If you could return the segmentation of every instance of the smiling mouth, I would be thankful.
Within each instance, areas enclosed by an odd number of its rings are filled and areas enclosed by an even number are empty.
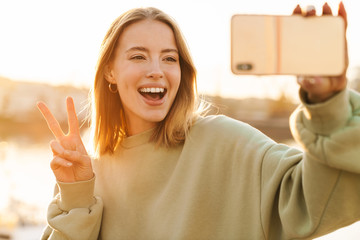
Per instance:
[[[165,95],[167,91],[167,89],[165,88],[140,88],[138,91],[142,96],[148,100],[153,100],[151,101],[157,100],[161,100]]]

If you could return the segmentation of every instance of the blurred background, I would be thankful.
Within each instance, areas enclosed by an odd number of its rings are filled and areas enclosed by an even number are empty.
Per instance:
[[[294,76],[234,76],[230,70],[230,20],[232,15],[242,13],[290,15],[298,2],[303,8],[309,4],[314,5],[319,13],[324,1],[286,0],[263,1],[259,0],[212,0],[204,1],[184,0],[178,1],[156,0],[122,0],[84,1],[18,0],[0,1],[0,239],[38,239],[46,223],[46,214],[47,206],[51,199],[55,180],[49,167],[49,161],[53,158],[48,144],[52,136],[36,107],[37,100],[46,102],[66,131],[66,119],[65,100],[66,96],[73,96],[80,119],[85,118],[88,92],[92,86],[97,58],[101,42],[111,22],[123,12],[133,7],[152,6],[159,8],[174,17],[179,24],[187,40],[198,71],[198,89],[203,98],[213,103],[212,113],[221,113],[249,123],[279,142],[294,145],[288,126],[288,117],[299,102],[297,95],[298,87]],[[348,74],[350,87],[360,91],[360,36],[359,32],[360,14],[360,2],[355,0],[343,0],[348,13],[349,27],[347,32],[350,63]],[[357,223],[319,239],[360,239],[360,225]],[[85,143],[88,139],[88,129],[86,123],[81,128]],[[329,4],[336,13],[339,2],[328,0]]]

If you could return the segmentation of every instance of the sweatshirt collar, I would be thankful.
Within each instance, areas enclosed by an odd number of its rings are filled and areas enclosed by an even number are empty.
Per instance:
[[[122,140],[120,144],[123,148],[127,149],[135,147],[148,143],[152,134],[154,130],[155,129],[150,129],[141,133],[131,136],[127,137]]]

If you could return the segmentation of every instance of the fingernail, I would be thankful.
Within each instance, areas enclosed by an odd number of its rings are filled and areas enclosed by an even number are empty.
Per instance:
[[[299,76],[298,78],[298,82],[301,83],[304,81],[304,77],[303,76]]]
[[[307,5],[306,8],[306,12],[316,11],[314,10],[316,10],[314,5]]]

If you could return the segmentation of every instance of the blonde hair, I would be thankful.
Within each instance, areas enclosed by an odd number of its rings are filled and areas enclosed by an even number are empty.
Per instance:
[[[114,152],[119,144],[127,135],[127,128],[122,104],[119,95],[110,92],[108,88],[109,83],[105,80],[105,68],[114,56],[114,52],[117,43],[120,36],[127,27],[136,22],[147,19],[159,21],[168,25],[173,31],[179,54],[179,60],[181,71],[181,79],[179,88],[174,101],[165,119],[158,123],[151,138],[159,146],[171,147],[184,142],[186,134],[196,118],[199,114],[198,107],[198,97],[196,85],[196,70],[192,60],[186,43],[179,28],[174,20],[169,16],[163,12],[155,8],[137,8],[126,12],[117,18],[110,27],[102,43],[96,70],[94,86],[92,92],[92,119],[91,123],[93,131],[94,149],[97,155]]]

